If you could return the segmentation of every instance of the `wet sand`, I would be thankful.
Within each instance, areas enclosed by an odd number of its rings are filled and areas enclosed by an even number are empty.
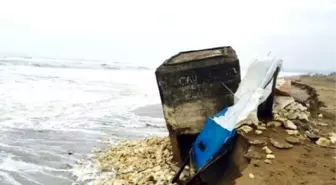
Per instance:
[[[155,118],[163,118],[163,112],[161,104],[152,104],[154,105],[149,105],[138,108],[133,111],[133,113],[137,114],[139,116],[145,116]]]

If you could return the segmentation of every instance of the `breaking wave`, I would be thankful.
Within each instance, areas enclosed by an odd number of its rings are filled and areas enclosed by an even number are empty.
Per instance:
[[[150,68],[143,66],[139,66],[130,64],[128,65],[124,63],[116,62],[112,62],[104,63],[97,61],[82,61],[68,60],[48,59],[34,58],[7,57],[3,58],[0,58],[0,65],[29,66],[44,68],[67,68],[88,69],[96,69],[117,70],[150,70]]]

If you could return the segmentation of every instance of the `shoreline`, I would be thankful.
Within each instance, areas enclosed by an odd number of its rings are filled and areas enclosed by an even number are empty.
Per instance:
[[[160,180],[161,184],[168,184],[170,176],[167,179],[167,174],[174,175],[178,168],[176,164],[171,161],[172,155],[169,150],[165,154],[170,161],[168,166],[164,165],[168,163],[155,163],[158,161],[159,157],[152,157],[153,163],[162,165],[164,169],[168,169],[175,165],[174,169],[162,172],[166,178],[160,178],[161,174],[157,174],[158,176],[149,177],[151,173],[155,175],[155,172],[149,170],[148,174],[142,174],[142,169],[137,169],[141,172],[133,173],[133,177],[131,171],[127,172],[128,175],[118,175],[117,171],[112,169],[115,167],[127,169],[126,164],[129,164],[129,160],[134,160],[134,162],[140,159],[144,160],[144,153],[151,151],[153,154],[159,148],[165,146],[169,146],[169,139],[164,136],[162,137],[147,137],[143,139],[133,140],[129,140],[127,139],[118,143],[111,140],[105,150],[100,150],[92,152],[92,170],[95,171],[92,175],[90,184],[113,184],[133,182],[129,184],[135,184],[132,179],[137,181],[136,177],[142,179],[146,179],[152,183],[149,184],[155,184]],[[336,75],[298,75],[300,76],[280,77],[279,78],[289,79],[302,82],[315,88],[318,94],[318,98],[322,101],[326,103],[326,107],[321,108],[321,110],[331,113],[335,111],[335,106],[330,99],[336,100],[335,87]],[[242,172],[243,176],[236,180],[237,185],[254,182],[248,177],[249,173],[255,169],[255,160],[251,160],[251,161],[247,168]],[[269,167],[265,166],[265,168],[261,167],[255,172],[252,173],[257,176],[263,173],[267,174],[271,171],[276,171],[277,167],[280,170],[292,170],[282,164],[275,163],[271,165],[276,169],[264,169]],[[304,151],[303,152],[304,145],[300,146],[295,146],[295,149],[289,150],[287,154],[278,158],[282,160],[284,164],[288,163],[288,158],[285,156],[296,155],[303,155]],[[335,124],[327,114],[325,118],[311,118],[312,123],[321,121],[328,123],[329,130],[335,131]],[[258,179],[256,184],[261,184],[266,182],[270,183],[277,184],[276,180],[279,174],[270,179],[265,177]],[[316,148],[315,150],[319,151],[321,150],[324,155],[331,155],[331,157],[335,157],[334,152],[324,148]],[[151,114],[140,108],[134,111],[151,117]],[[278,136],[273,137],[285,137],[284,133],[276,127]],[[290,181],[294,179],[296,183],[300,182],[295,178],[291,178],[290,175],[284,179]],[[149,109],[154,109],[160,106],[156,104],[157,105],[148,105]],[[148,141],[155,141],[157,143],[152,146],[148,146]],[[153,165],[149,167],[157,171],[161,171]],[[317,127],[322,131],[323,131],[328,128]],[[131,156],[136,157],[133,159],[127,159]],[[316,160],[323,160],[316,156]],[[145,165],[136,163],[140,167]],[[299,169],[301,164],[297,164]],[[186,174],[183,176],[187,177],[189,175]],[[272,150],[276,150],[276,148],[271,148]],[[120,177],[119,179],[115,179],[115,177]],[[330,168],[335,169],[332,165]],[[102,166],[103,162],[106,166]],[[319,176],[315,176],[316,178],[320,178]],[[158,150],[162,153],[163,150]],[[279,181],[284,183],[284,180]],[[121,164],[123,161],[125,164]],[[333,182],[330,176],[330,180]]]

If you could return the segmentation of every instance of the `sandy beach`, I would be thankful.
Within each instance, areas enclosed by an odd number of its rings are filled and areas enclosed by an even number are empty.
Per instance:
[[[321,147],[308,140],[300,145],[295,145],[292,149],[286,150],[281,150],[269,145],[269,147],[273,152],[276,157],[276,160],[272,160],[272,164],[266,164],[263,160],[252,159],[250,163],[242,173],[242,177],[238,178],[236,182],[237,185],[253,184],[260,185],[272,184],[275,185],[289,184],[296,185],[331,185],[336,183],[335,173],[336,161],[335,144],[330,147]],[[295,80],[314,87],[319,95],[318,97],[325,105],[320,111],[324,117],[311,118],[310,122],[315,123],[314,128],[318,130],[319,134],[326,135],[331,132],[335,132],[336,127],[335,122],[336,84],[336,76],[314,76],[302,75],[304,76],[290,77],[285,79]],[[269,130],[261,136],[253,138],[263,139],[264,137],[276,138],[283,141],[288,135],[282,128],[276,128],[273,130]],[[253,179],[249,178],[249,173],[254,174],[255,178]]]
[[[242,170],[239,178],[235,179],[230,179],[223,184],[234,184],[238,185],[255,184],[261,185],[272,184],[276,185],[289,184],[302,184],[309,185],[336,184],[335,172],[336,164],[335,144],[330,144],[330,146],[321,146],[316,143],[318,139],[311,139],[304,134],[304,122],[298,121],[293,121],[297,126],[300,134],[294,136],[300,139],[299,143],[293,144],[289,149],[281,149],[269,143],[268,139],[284,142],[288,139],[289,135],[283,126],[275,127],[267,127],[260,135],[253,132],[241,135],[250,142],[257,140],[268,142],[267,146],[272,152],[274,159],[270,160],[265,160],[262,147],[251,145],[249,150],[254,150],[263,157],[255,156],[247,157],[247,163],[238,164]],[[135,178],[142,179],[141,184],[168,184],[178,167],[171,159],[171,150],[166,151],[162,150],[162,146],[169,148],[169,140],[162,138],[152,138],[152,141],[147,139],[134,141],[126,141],[122,144],[112,146],[108,149],[97,154],[98,159],[97,164],[103,165],[103,171],[117,167],[121,170],[125,170],[125,164],[134,164],[133,172],[128,174],[120,173],[114,171],[113,175],[105,176],[104,180],[95,181],[99,184],[116,184],[120,183],[129,184],[136,184]],[[316,89],[319,99],[326,105],[309,118],[309,127],[313,129],[319,137],[329,137],[330,133],[335,133],[335,124],[336,76],[311,76],[306,75],[286,78],[306,84]],[[134,110],[134,112],[147,116],[162,116],[160,105],[151,105]],[[157,173],[153,172],[145,165],[159,166],[163,173]],[[132,156],[133,161],[127,156],[119,155],[125,152]],[[148,169],[148,171],[139,170],[136,166]],[[155,143],[152,147],[147,145],[148,141]],[[188,169],[183,179],[190,175]],[[153,161],[145,164],[144,160]],[[152,159],[149,159],[147,155],[152,156]],[[159,157],[164,155],[166,159]]]

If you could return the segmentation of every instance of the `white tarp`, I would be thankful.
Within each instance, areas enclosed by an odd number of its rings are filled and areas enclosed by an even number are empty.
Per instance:
[[[229,107],[225,115],[212,118],[213,120],[227,130],[231,131],[235,128],[239,127],[239,123],[249,117],[258,121],[257,116],[257,109],[259,105],[265,101],[270,94],[272,90],[273,79],[272,79],[275,72],[278,67],[281,68],[282,64],[282,60],[266,58],[262,60],[256,60],[252,62],[247,71],[246,75],[241,82],[235,94],[235,102],[233,106]]]

